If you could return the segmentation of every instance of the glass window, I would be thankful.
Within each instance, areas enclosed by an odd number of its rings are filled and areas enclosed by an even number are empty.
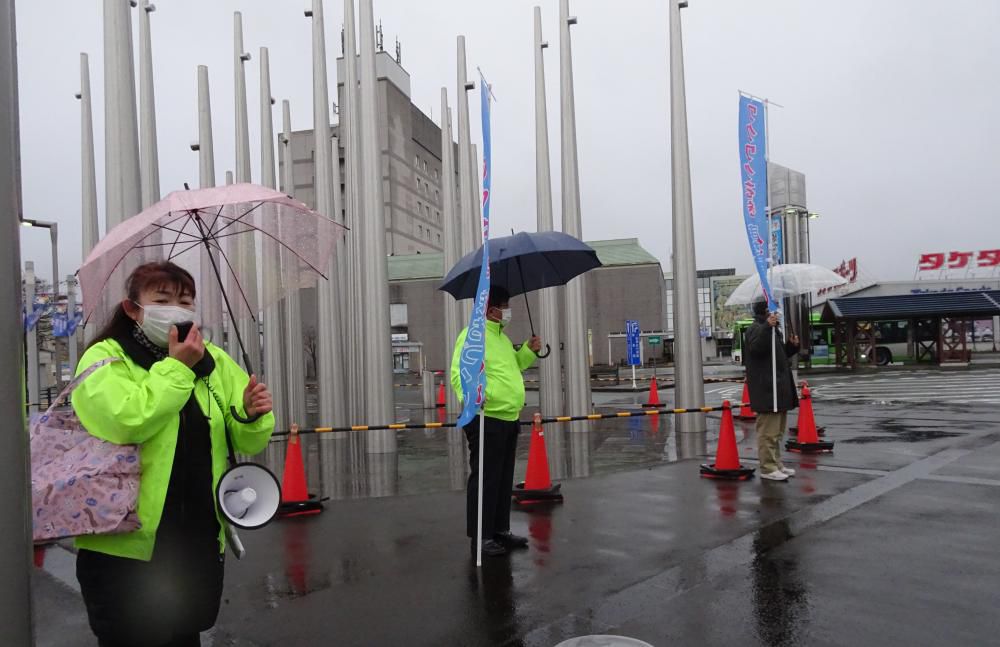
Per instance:
[[[408,326],[408,315],[407,304],[390,304],[390,323],[391,327],[403,327]]]

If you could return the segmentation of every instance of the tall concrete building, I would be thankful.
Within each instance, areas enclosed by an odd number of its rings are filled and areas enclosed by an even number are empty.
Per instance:
[[[386,229],[386,249],[391,256],[443,251],[443,214],[441,136],[440,127],[411,102],[410,77],[397,60],[384,51],[378,51],[376,58],[378,82],[379,123],[378,128],[382,158],[383,188]],[[280,188],[311,206],[315,205],[315,167],[313,130],[293,131],[291,138],[294,186]],[[346,180],[343,141],[338,126],[333,124],[333,134],[342,143],[338,153],[341,181]],[[342,57],[338,61],[338,106],[344,94],[344,61]],[[453,181],[457,186],[457,173]]]

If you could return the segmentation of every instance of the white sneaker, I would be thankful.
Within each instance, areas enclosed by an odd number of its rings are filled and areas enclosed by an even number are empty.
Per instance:
[[[764,479],[778,481],[785,481],[789,478],[788,475],[779,470],[769,473],[762,473],[759,475],[761,479]]]
[[[796,470],[791,468],[785,467],[781,467],[780,470],[781,472],[790,477],[794,476],[796,474]]]

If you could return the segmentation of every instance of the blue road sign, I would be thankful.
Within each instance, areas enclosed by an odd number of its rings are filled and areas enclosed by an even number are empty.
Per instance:
[[[637,366],[641,365],[640,354],[640,330],[638,321],[634,320],[626,320],[626,336],[628,356],[628,363],[632,366]]]

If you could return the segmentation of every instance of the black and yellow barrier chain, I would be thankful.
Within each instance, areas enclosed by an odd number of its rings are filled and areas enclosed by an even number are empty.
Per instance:
[[[624,385],[631,382],[631,376],[624,375],[620,378],[591,377],[591,382],[616,382]],[[743,383],[744,377],[721,377],[719,378],[704,378],[704,384],[734,382]],[[420,382],[406,383],[393,384],[394,388],[415,387],[421,387],[424,385]],[[674,381],[661,377],[657,377],[658,385],[665,387],[673,387]],[[637,375],[636,382],[650,382],[653,376],[642,377]],[[540,379],[525,379],[524,384],[536,384],[540,383]],[[435,381],[435,385],[441,384]]]
[[[684,414],[693,413],[711,413],[739,407],[740,403],[734,404],[725,403],[721,406],[694,408],[666,408],[666,405],[659,405],[640,411],[618,411],[610,413],[595,413],[578,416],[564,416],[546,417],[541,419],[541,424],[548,424],[647,416]],[[400,423],[377,425],[356,425],[341,427],[331,427],[301,428],[297,429],[297,434],[314,434],[356,431],[402,430],[419,430],[449,428],[454,428],[458,425],[454,422],[429,422],[427,423]],[[275,431],[271,438],[288,436],[290,431]],[[517,422],[521,426],[529,426],[533,425],[533,420],[522,420]],[[748,402],[742,406],[748,406]]]

